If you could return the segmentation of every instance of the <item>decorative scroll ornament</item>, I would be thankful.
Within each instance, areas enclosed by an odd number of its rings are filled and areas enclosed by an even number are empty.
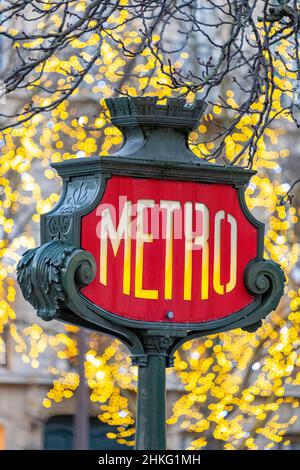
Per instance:
[[[57,216],[53,216],[53,217],[49,219],[48,225],[49,231],[52,236],[53,241],[54,240],[58,240],[65,241],[67,240],[67,235],[70,230],[72,223],[72,219],[67,215],[61,215]]]
[[[251,318],[255,321],[255,315],[263,318],[271,311],[277,307],[284,290],[285,275],[279,265],[270,260],[264,260],[259,262],[255,261],[251,262],[247,267],[244,274],[244,281],[247,288],[251,294],[262,296],[262,302],[261,306],[256,313],[252,314]],[[257,322],[255,322],[251,325],[244,327],[244,330],[251,332],[255,331],[261,324],[261,319],[259,318]]]
[[[64,205],[60,210],[61,213],[67,213],[72,212],[80,207],[85,204],[88,198],[88,190],[87,185],[83,180],[79,186],[79,187],[75,188],[72,194],[66,201]]]
[[[26,251],[17,266],[17,279],[22,291],[24,298],[33,305],[36,310],[38,315],[44,320],[48,321],[58,317],[61,309],[66,306],[68,298],[66,268],[72,261],[75,265],[73,268],[73,273],[67,273],[76,276],[76,281],[79,287],[86,285],[93,280],[95,273],[95,268],[92,256],[88,253],[71,246],[64,244],[60,241],[49,242],[39,247]]]

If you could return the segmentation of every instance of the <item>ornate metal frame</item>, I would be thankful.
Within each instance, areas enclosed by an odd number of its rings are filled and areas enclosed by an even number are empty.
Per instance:
[[[277,264],[263,259],[263,243],[264,225],[255,219],[246,206],[244,195],[245,188],[254,172],[243,168],[209,164],[198,159],[188,148],[186,142],[187,133],[197,122],[204,109],[201,101],[195,108],[187,107],[179,100],[171,100],[167,107],[157,105],[155,99],[142,99],[132,100],[122,99],[108,100],[113,122],[121,128],[125,136],[125,144],[116,156],[108,157],[90,157],[57,163],[52,165],[63,179],[63,189],[61,199],[54,209],[41,218],[41,246],[25,253],[18,267],[18,279],[25,297],[36,309],[39,316],[45,320],[57,319],[94,329],[115,336],[125,343],[136,358],[145,354],[143,338],[150,335],[160,337],[165,344],[165,337],[174,338],[171,345],[165,347],[167,355],[185,340],[236,328],[253,331],[260,325],[263,318],[276,307],[283,292],[284,275]],[[187,324],[142,322],[121,318],[94,305],[81,294],[79,288],[90,283],[95,275],[96,266],[92,255],[80,248],[81,218],[98,205],[104,195],[107,180],[114,175],[129,175],[138,178],[152,178],[226,184],[231,185],[237,190],[241,209],[246,217],[258,230],[258,254],[246,269],[244,280],[246,287],[255,298],[254,302],[242,310],[222,319],[198,324]],[[155,146],[158,140],[163,154],[166,148],[172,157],[170,161],[151,159],[148,153],[149,141]],[[162,127],[167,128],[164,146],[158,133]],[[176,150],[172,148],[174,139],[177,143]]]
[[[72,160],[51,165],[63,179],[63,189],[61,198],[56,207],[41,218],[41,246],[26,252],[17,266],[18,280],[24,296],[33,306],[41,318],[47,321],[56,319],[111,335],[121,340],[129,349],[132,355],[132,363],[140,366],[139,381],[137,449],[165,449],[164,416],[162,400],[164,389],[164,368],[173,365],[173,355],[177,348],[187,340],[235,328],[242,328],[251,332],[257,329],[266,315],[276,308],[283,293],[284,275],[279,265],[263,258],[264,225],[255,219],[246,206],[244,195],[245,188],[254,172],[243,168],[210,164],[196,157],[187,146],[188,132],[197,125],[207,105],[200,101],[193,107],[186,106],[183,100],[170,99],[166,106],[158,106],[156,98],[122,98],[107,101],[112,121],[124,133],[124,144],[117,154],[110,157],[95,157]],[[258,229],[258,256],[250,262],[244,274],[244,284],[255,300],[246,308],[225,318],[200,324],[188,324],[140,322],[122,318],[95,306],[80,293],[80,289],[95,279],[96,265],[92,255],[80,247],[81,218],[95,208],[104,196],[107,180],[114,175],[125,175],[140,178],[151,178],[225,184],[233,186],[237,191],[241,209],[248,220]],[[153,370],[158,377],[153,385]],[[151,424],[156,415],[156,426]],[[151,400],[155,394],[157,400]]]

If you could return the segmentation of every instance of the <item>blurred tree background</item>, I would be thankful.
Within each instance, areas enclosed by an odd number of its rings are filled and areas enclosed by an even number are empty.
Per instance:
[[[15,303],[17,292],[15,266],[23,252],[37,244],[40,214],[48,212],[59,200],[60,182],[49,163],[94,155],[106,156],[117,150],[122,141],[121,132],[111,125],[103,99],[120,94],[132,96],[158,96],[162,103],[169,97],[181,97],[191,103],[198,98],[206,100],[209,105],[201,125],[190,134],[190,147],[198,157],[229,165],[251,166],[257,171],[247,190],[247,204],[256,217],[266,223],[265,256],[279,263],[287,275],[285,295],[279,307],[254,335],[238,330],[186,343],[177,354],[174,369],[168,372],[170,380],[180,385],[180,395],[168,417],[168,426],[179,426],[191,433],[188,448],[256,449],[290,445],[286,435],[297,418],[297,409],[300,404],[295,391],[300,384],[300,321],[299,214],[300,192],[296,184],[290,192],[293,183],[299,178],[298,133],[297,124],[300,117],[300,98],[299,35],[300,5],[298,1],[126,0],[113,1],[87,0],[3,0],[0,7],[1,85],[0,130],[0,334],[9,331],[16,351],[28,366],[37,369],[48,349],[54,350],[58,360],[55,366],[47,363],[47,371],[53,378],[53,385],[43,400],[43,406],[47,408],[76,394],[79,382],[77,367],[77,327],[64,326],[50,334],[40,323],[18,324],[18,310]],[[136,390],[137,371],[130,364],[128,352],[119,342],[100,335],[89,334],[85,362],[85,371],[92,401],[99,406],[99,420],[118,427],[107,436],[129,446],[134,444],[135,414],[133,394]]]

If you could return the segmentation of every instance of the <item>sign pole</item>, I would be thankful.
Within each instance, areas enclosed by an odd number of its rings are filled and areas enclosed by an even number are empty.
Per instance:
[[[88,387],[86,382],[85,373],[85,365],[84,367],[86,348],[86,331],[82,328],[80,328],[77,338],[78,338],[78,346],[79,350],[78,363],[79,385],[77,390],[76,405],[76,409],[74,421],[74,449],[79,450],[89,450],[89,402],[90,404]]]
[[[166,367],[166,357],[161,355],[155,355],[149,354],[146,366],[138,365],[138,386],[137,411],[136,450],[162,450],[166,449],[165,405],[166,383],[165,371]]]
[[[173,365],[173,356],[172,352],[175,343],[180,339],[181,334],[179,337],[159,336],[159,332],[151,332],[147,335],[141,337],[145,354],[131,355],[132,365],[138,365],[138,383],[136,437],[136,450],[166,450],[166,411],[165,407],[166,397],[166,368]]]

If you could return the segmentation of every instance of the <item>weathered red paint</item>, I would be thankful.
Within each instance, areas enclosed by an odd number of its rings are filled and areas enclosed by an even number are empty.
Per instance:
[[[97,263],[98,269],[97,275],[93,282],[81,290],[82,294],[93,303],[107,311],[128,319],[153,322],[196,323],[214,320],[233,314],[253,302],[253,298],[246,290],[243,280],[244,271],[249,261],[256,257],[258,241],[257,229],[244,215],[239,203],[236,190],[231,185],[148,179],[119,176],[114,176],[108,180],[105,193],[99,207],[82,218],[82,248],[92,253]],[[184,300],[184,276],[185,238],[173,240],[173,248],[172,299],[165,299],[165,266],[166,240],[161,237],[144,244],[144,263],[142,283],[144,289],[158,290],[158,299],[144,299],[135,297],[135,272],[136,240],[131,240],[131,259],[130,294],[123,294],[123,274],[124,240],[121,241],[116,257],[108,239],[107,264],[107,285],[100,284],[100,272],[101,254],[100,241],[97,235],[101,222],[100,212],[103,205],[110,204],[118,209],[119,203],[119,196],[123,196],[134,203],[142,199],[152,199],[158,204],[163,200],[179,201],[182,206],[188,202],[205,204],[209,212],[209,278],[208,299],[201,299],[202,249],[193,252],[192,291],[191,300]],[[213,285],[213,263],[215,247],[214,234],[215,217],[219,210],[229,214],[237,221],[237,261],[236,284],[232,291],[222,295],[216,292]],[[230,252],[231,232],[229,222],[222,220],[221,225],[221,282],[226,284],[230,276]],[[120,210],[117,210],[116,223],[119,222]],[[165,214],[163,210],[159,219],[161,224]],[[166,317],[169,311],[173,311],[173,318]],[[203,216],[200,222],[200,232],[203,227]],[[195,213],[192,221],[195,223]]]

